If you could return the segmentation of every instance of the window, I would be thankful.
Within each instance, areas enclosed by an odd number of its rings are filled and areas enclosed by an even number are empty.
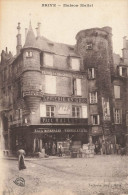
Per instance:
[[[44,53],[44,65],[47,66],[53,67],[53,55],[52,54]]]
[[[126,67],[121,67],[120,65],[119,70],[119,75],[125,77],[127,76],[127,71],[128,71]]]
[[[114,85],[114,95],[116,99],[120,98],[120,86]]]
[[[76,70],[76,71],[80,70],[80,60],[76,58],[71,58],[71,66],[72,70]]]
[[[90,98],[89,96],[90,100],[90,104],[94,104],[97,103],[97,92],[93,92],[89,93]]]
[[[81,86],[81,79],[73,79],[73,94],[76,95],[81,96],[82,95]]]
[[[122,111],[118,109],[116,109],[115,108],[114,113],[115,124],[121,124],[122,122]]]
[[[47,104],[46,109],[46,117],[54,117],[55,115],[55,106],[48,106]]]
[[[45,93],[52,94],[56,94],[56,76],[46,75],[45,76]]]
[[[92,48],[92,43],[87,43],[87,47],[86,48],[87,50],[91,50]]]
[[[33,55],[32,51],[27,51],[26,53],[26,57],[32,57]]]
[[[94,68],[88,68],[88,79],[94,79],[95,77],[95,73]]]
[[[80,118],[80,107],[76,106],[72,106],[72,117],[76,118]]]
[[[91,118],[92,125],[99,125],[100,121],[99,123],[99,115],[92,115]]]

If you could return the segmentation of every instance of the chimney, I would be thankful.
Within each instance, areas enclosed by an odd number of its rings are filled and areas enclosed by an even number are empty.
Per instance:
[[[6,46],[6,55],[8,52],[8,48]]]
[[[27,33],[28,29],[26,27],[25,29],[25,39],[26,41]]]
[[[20,31],[21,29],[20,24],[19,22],[17,27],[18,33],[16,37],[17,37],[17,44],[16,48],[17,54],[19,54],[22,47],[21,40],[21,36]]]
[[[41,23],[38,23],[37,26],[36,30],[37,32],[37,37],[40,37],[40,29]]]
[[[124,36],[123,39],[123,49],[126,49],[127,46],[126,45],[127,40],[125,39],[128,37]]]

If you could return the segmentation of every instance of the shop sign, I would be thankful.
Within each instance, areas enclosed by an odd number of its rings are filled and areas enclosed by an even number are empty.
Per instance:
[[[64,72],[60,71],[62,72],[58,71],[44,70],[42,72],[43,75],[49,75],[63,77],[71,77],[71,74],[69,73]],[[72,74],[72,77],[75,78],[83,79],[85,76],[84,75],[76,74]]]
[[[31,90],[29,91],[24,91],[23,93],[23,97],[28,96],[43,96],[43,93],[40,91]]]
[[[75,124],[79,124],[83,123],[87,125],[88,123],[88,119],[86,118],[87,119],[83,118],[53,118],[41,117],[41,123],[57,123],[61,124],[62,123],[66,123],[70,124],[68,123]]]
[[[68,102],[83,103],[87,103],[87,98],[81,98],[73,97],[69,97],[55,96],[45,96],[44,94],[43,99],[44,103],[46,101],[61,102]]]
[[[87,129],[47,129],[37,128],[39,129],[35,129],[34,133],[59,133],[63,132],[68,133],[73,132],[71,133],[76,132],[86,132],[87,134]]]

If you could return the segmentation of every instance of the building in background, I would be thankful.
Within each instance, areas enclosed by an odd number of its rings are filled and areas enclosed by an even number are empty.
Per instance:
[[[74,144],[85,144],[89,142],[90,138],[94,143],[97,141],[101,143],[104,138],[115,144],[117,143],[123,145],[125,143],[127,132],[127,96],[128,98],[127,89],[128,55],[128,41],[124,38],[123,58],[113,53],[112,44],[112,31],[110,27],[96,28],[80,31],[76,36],[76,46],[53,42],[40,35],[40,23],[38,23],[37,32],[37,37],[34,33],[30,22],[29,29],[25,29],[25,33],[26,37],[24,46],[21,45],[20,23],[18,23],[17,45],[16,48],[17,53],[14,57],[7,49],[1,53],[0,75],[1,91],[1,108],[0,112],[1,120],[1,129],[3,140],[3,150],[6,151],[16,152],[19,147],[23,147],[28,154],[40,151],[44,147],[46,143],[55,144],[62,142],[70,138]]]

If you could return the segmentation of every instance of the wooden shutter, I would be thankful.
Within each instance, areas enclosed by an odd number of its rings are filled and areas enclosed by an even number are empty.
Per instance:
[[[46,105],[45,105],[41,103],[40,106],[40,117],[46,117]]]
[[[87,110],[87,106],[82,106],[82,118],[88,118]]]

